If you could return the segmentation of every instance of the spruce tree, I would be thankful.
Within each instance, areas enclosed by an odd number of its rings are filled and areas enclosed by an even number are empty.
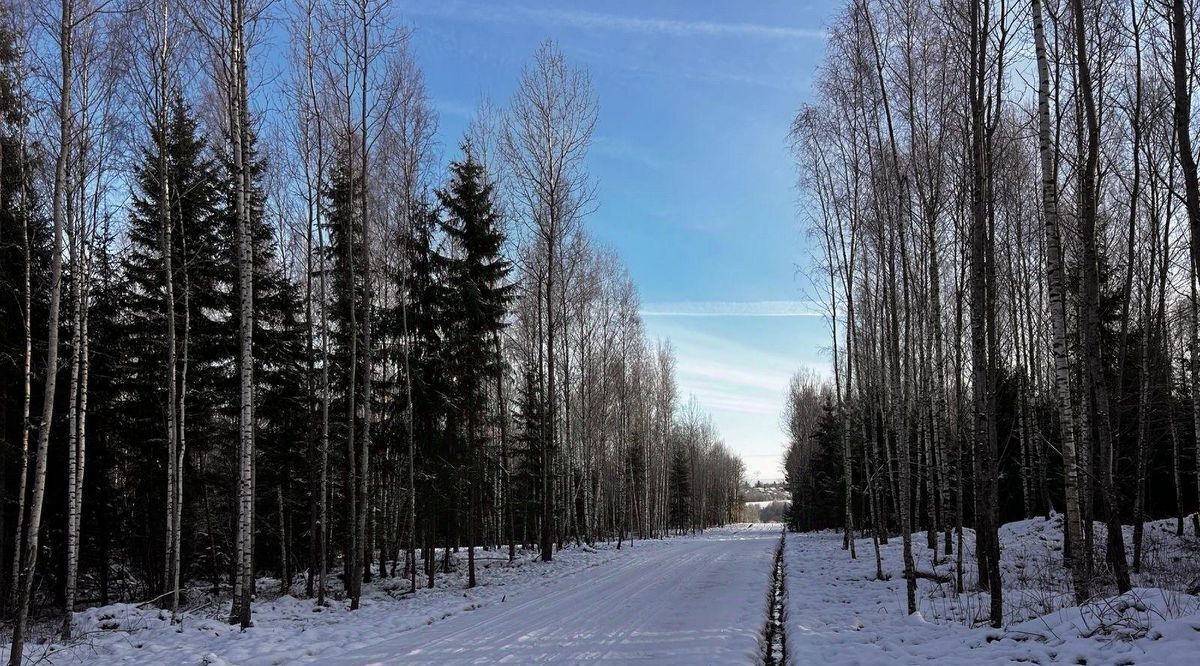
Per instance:
[[[362,350],[359,345],[358,314],[366,292],[362,278],[356,269],[362,266],[360,211],[356,204],[361,181],[354,172],[352,155],[347,146],[341,145],[338,151],[325,194],[327,235],[329,239],[327,264],[331,273],[330,316],[331,368],[337,371],[330,374],[335,396],[332,406],[331,453],[340,454],[342,477],[342,504],[347,510],[341,513],[343,535],[356,535],[357,500],[355,486],[358,464],[355,449],[355,434],[358,430],[357,420],[361,405]],[[358,548],[351,538],[343,538],[343,583],[348,593],[353,591],[350,573],[353,566],[351,548]]]
[[[448,447],[444,436],[449,394],[445,334],[448,308],[445,284],[445,268],[436,251],[438,224],[436,210],[422,202],[413,213],[404,240],[407,269],[395,277],[405,312],[391,318],[398,327],[396,335],[407,348],[414,452],[414,472],[418,505],[417,512],[424,520],[416,528],[422,533],[428,574],[433,572],[433,546],[438,543],[446,543],[453,531],[451,526],[453,486],[450,471],[453,467],[452,450]]]
[[[271,528],[268,539],[256,541],[255,562],[286,579],[290,578],[290,554],[304,555],[303,534],[293,534],[291,524],[305,524],[300,515],[304,506],[302,498],[292,496],[304,490],[304,468],[295,463],[306,442],[305,420],[298,417],[309,409],[305,392],[307,367],[302,287],[283,270],[275,228],[266,217],[266,196],[262,182],[267,166],[257,149],[256,136],[251,132],[246,150],[250,183],[248,206],[250,218],[254,306],[253,329],[255,451],[262,464],[255,478],[257,514]],[[233,169],[226,164],[224,193],[227,198],[221,214],[222,239],[227,249],[221,253],[221,270],[231,288],[224,293],[230,332],[240,328],[236,299],[240,288],[236,258],[237,226],[234,203]],[[228,373],[225,396],[237,396],[237,339],[227,333],[223,336]],[[222,483],[234,478],[232,474],[223,476]]]
[[[476,543],[475,529],[483,501],[484,476],[482,443],[480,435],[485,418],[488,381],[502,366],[496,341],[502,330],[511,287],[506,281],[511,268],[502,255],[504,235],[492,185],[482,165],[475,160],[469,143],[464,146],[465,159],[451,163],[450,185],[436,193],[444,211],[440,225],[448,240],[441,258],[446,270],[450,309],[447,334],[457,416],[453,421],[458,427],[466,459],[459,471],[464,472],[468,498],[468,588],[475,585],[474,547]]]
[[[511,491],[518,500],[514,502],[515,522],[521,526],[522,543],[530,543],[530,535],[536,535],[541,512],[542,451],[544,444],[545,420],[544,401],[540,391],[539,381],[535,366],[528,365],[524,370],[516,401],[516,427],[513,465],[515,469]]]
[[[670,517],[671,523],[680,534],[688,529],[691,517],[691,490],[688,449],[684,442],[676,442],[672,448],[670,473],[671,495]]]
[[[94,572],[101,606],[109,603],[111,592],[111,565],[114,560],[114,547],[123,543],[121,536],[128,527],[114,508],[122,505],[115,489],[119,479],[108,471],[112,470],[113,451],[122,436],[120,410],[103,408],[91,410],[87,423],[87,465],[102,472],[85,474],[83,514],[82,524],[88,527],[81,533],[80,575],[84,576],[89,568]],[[89,401],[95,405],[108,406],[117,404],[124,384],[121,335],[124,329],[121,306],[123,281],[119,271],[119,261],[110,249],[114,246],[112,230],[106,228],[100,233],[94,250],[90,291],[91,310],[88,323],[90,340]]]
[[[110,452],[112,464],[132,473],[119,475],[123,486],[114,494],[129,502],[125,528],[131,536],[129,557],[139,564],[148,581],[162,581],[162,557],[156,554],[165,544],[161,512],[155,507],[165,506],[166,443],[164,438],[166,318],[171,311],[180,338],[179,364],[187,364],[186,388],[188,411],[185,432],[189,448],[201,454],[223,439],[229,397],[226,385],[224,277],[221,270],[223,243],[221,226],[220,171],[198,129],[197,120],[180,95],[171,104],[168,128],[161,133],[152,128],[134,173],[136,186],[129,212],[127,232],[128,249],[121,261],[120,371],[122,375],[119,440]],[[173,257],[174,303],[166,304],[161,246],[159,151],[167,153]],[[185,374],[178,367],[176,374],[181,385]],[[190,549],[185,531],[184,554]]]
[[[476,409],[486,382],[499,368],[501,359],[494,342],[505,326],[505,313],[511,297],[512,285],[506,282],[512,266],[502,255],[505,238],[500,214],[496,206],[494,188],[481,165],[473,157],[467,144],[465,159],[451,164],[451,181],[447,188],[436,192],[444,211],[439,224],[449,240],[441,257],[447,268],[447,283],[451,312],[452,327],[448,334],[449,354],[455,365],[456,374],[462,385],[463,402]]]

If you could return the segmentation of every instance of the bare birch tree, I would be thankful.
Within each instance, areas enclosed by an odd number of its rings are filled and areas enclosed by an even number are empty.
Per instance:
[[[20,571],[9,665],[17,666],[21,664],[38,552],[50,435],[54,414],[58,365],[63,241],[66,224],[66,200],[69,195],[67,167],[71,140],[74,129],[73,120],[72,87],[74,68],[74,36],[79,21],[86,19],[86,14],[77,17],[75,0],[62,0],[59,15],[48,20],[58,35],[60,74],[57,99],[58,141],[55,159],[55,174],[52,195],[53,240],[46,358],[42,413],[39,427],[32,487],[19,548]]]
[[[563,246],[591,202],[592,192],[583,164],[596,122],[597,108],[587,71],[570,67],[554,42],[545,42],[538,49],[531,64],[526,67],[506,117],[502,150],[510,169],[515,200],[521,208],[521,215],[546,251],[545,275],[546,391],[548,429],[542,454],[542,477],[541,555],[543,562],[552,560],[555,535],[555,488],[557,408],[557,373],[555,337],[560,325],[554,302],[557,280],[561,272]]]

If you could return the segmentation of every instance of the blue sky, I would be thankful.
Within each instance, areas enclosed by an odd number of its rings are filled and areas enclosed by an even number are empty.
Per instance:
[[[585,223],[595,238],[619,252],[641,293],[645,323],[651,335],[671,338],[677,350],[680,387],[711,414],[727,443],[744,458],[750,478],[778,478],[784,438],[778,420],[789,375],[799,366],[828,367],[826,323],[803,306],[805,280],[797,273],[808,252],[796,211],[795,176],[785,137],[796,108],[808,98],[812,77],[823,50],[823,30],[834,6],[821,2],[774,1],[552,2],[545,0],[422,0],[398,3],[398,14],[414,28],[413,48],[440,116],[440,143],[451,153],[479,98],[486,96],[503,105],[540,40],[555,39],[571,62],[589,68],[601,110],[588,166],[597,183],[597,208]]]

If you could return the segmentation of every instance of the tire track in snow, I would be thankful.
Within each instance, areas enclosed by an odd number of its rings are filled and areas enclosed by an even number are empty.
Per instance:
[[[407,631],[369,646],[322,661],[326,664],[465,663],[608,661],[614,663],[645,661],[661,664],[705,664],[758,663],[761,657],[762,598],[770,587],[773,556],[776,552],[773,531],[730,529],[680,540],[643,550],[634,549],[627,556],[508,597],[506,601]]]

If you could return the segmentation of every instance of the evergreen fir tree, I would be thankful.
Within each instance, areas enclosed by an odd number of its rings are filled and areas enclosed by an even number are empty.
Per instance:
[[[352,432],[358,433],[357,415],[361,410],[364,349],[354,321],[362,322],[361,310],[366,291],[361,269],[363,262],[359,200],[361,180],[354,168],[355,160],[348,146],[339,145],[325,193],[325,223],[329,244],[324,250],[327,254],[326,266],[330,272],[330,322],[331,366],[330,447],[331,459],[338,461],[343,472],[340,479],[333,478],[335,493],[338,489],[337,481],[341,481],[342,506],[349,506],[350,494],[354,492],[354,474],[350,467],[348,449],[356,443],[350,441]],[[331,516],[331,530],[345,534],[354,529],[347,511],[336,511]],[[344,584],[348,585],[350,561],[348,539],[343,539]],[[351,422],[349,413],[352,384],[355,404],[355,422]],[[352,361],[352,355],[358,359],[357,367]]]
[[[451,163],[451,180],[447,188],[437,191],[444,213],[439,223],[448,241],[439,260],[446,268],[449,315],[445,322],[455,416],[451,421],[458,431],[452,434],[460,447],[458,473],[465,476],[468,514],[468,547],[475,545],[475,517],[484,502],[483,455],[480,436],[489,381],[502,366],[496,341],[502,330],[511,287],[506,281],[511,266],[501,255],[504,238],[500,215],[495,205],[493,187],[482,166],[474,160],[470,144],[464,146],[465,159]],[[474,550],[469,550],[469,587],[474,585]]]
[[[221,264],[224,245],[221,227],[220,174],[188,106],[178,94],[173,101],[165,134],[151,128],[149,141],[135,170],[136,189],[130,206],[127,233],[129,247],[121,262],[120,370],[121,374],[119,444],[110,451],[113,465],[130,473],[117,475],[127,487],[118,487],[115,495],[129,502],[129,514],[119,512],[132,539],[129,557],[139,564],[148,581],[161,580],[162,518],[157,508],[165,505],[165,480],[166,318],[169,310],[175,318],[180,347],[179,364],[187,363],[185,433],[189,449],[201,455],[222,439],[227,427],[228,401],[225,330]],[[161,247],[159,151],[167,152],[175,303],[166,303]],[[188,561],[189,535],[185,534],[184,561]]]
[[[516,427],[513,465],[515,469],[512,480],[512,492],[518,501],[514,502],[514,520],[518,527],[518,533],[524,536],[522,541],[528,543],[537,533],[537,521],[540,517],[541,505],[542,452],[545,423],[544,403],[540,391],[536,368],[528,365],[522,374],[522,379],[516,399]]]
[[[398,327],[396,335],[408,348],[414,446],[417,484],[418,512],[424,519],[422,529],[427,544],[431,545],[450,535],[451,509],[449,505],[453,494],[450,471],[454,463],[451,450],[446,447],[445,433],[449,388],[445,350],[445,332],[448,308],[445,284],[445,267],[439,259],[436,249],[438,222],[436,210],[422,202],[413,213],[405,240],[406,272],[396,277],[406,312],[392,318]]]
[[[331,300],[330,321],[332,328],[331,335],[335,350],[333,366],[342,370],[343,376],[348,372],[351,337],[350,322],[351,308],[360,307],[365,291],[360,275],[352,275],[351,263],[357,267],[362,265],[360,212],[356,203],[359,198],[360,180],[354,172],[352,155],[344,149],[339,152],[330,176],[330,182],[324,193],[328,244],[325,250],[328,254],[327,263],[330,273]],[[343,394],[347,389],[348,376],[338,377]]]
[[[512,287],[506,280],[512,266],[502,255],[504,235],[492,185],[483,168],[472,156],[470,145],[465,145],[465,159],[451,164],[451,183],[437,194],[444,211],[440,225],[450,242],[442,259],[446,266],[450,306],[449,355],[456,367],[454,373],[460,382],[461,402],[469,410],[476,411],[486,380],[498,371],[501,361],[494,341],[504,328],[504,318]]]
[[[82,525],[95,527],[82,530],[80,565],[93,571],[101,605],[108,604],[111,592],[110,566],[115,556],[123,558],[124,552],[113,553],[114,547],[123,543],[120,535],[127,533],[129,526],[122,520],[128,513],[113,511],[122,504],[116,490],[119,478],[111,473],[114,447],[122,440],[122,415],[116,409],[89,409],[87,424],[87,464],[89,469],[85,479]],[[104,406],[119,404],[119,396],[124,384],[121,335],[124,330],[121,307],[123,281],[118,269],[119,262],[110,250],[113,245],[112,233],[106,229],[100,235],[94,249],[90,284],[89,343],[90,366],[88,391],[90,404]],[[80,575],[85,578],[88,569],[81,568]]]
[[[249,202],[253,272],[254,326],[253,335],[255,440],[256,454],[261,462],[255,483],[260,506],[256,513],[274,529],[269,533],[273,538],[257,544],[255,559],[267,568],[284,573],[281,544],[290,553],[305,554],[303,534],[289,533],[290,524],[307,524],[300,515],[305,509],[301,498],[293,496],[292,488],[303,488],[306,468],[295,464],[297,455],[305,449],[306,421],[298,416],[310,409],[305,391],[307,369],[303,297],[300,285],[283,271],[275,229],[266,218],[266,196],[261,182],[267,165],[258,152],[255,134],[251,133],[247,152],[250,157],[248,167],[251,185]],[[236,299],[240,289],[235,249],[238,231],[233,199],[232,170],[227,164],[224,170],[226,200],[221,215],[222,240],[226,249],[221,253],[221,270],[230,289],[223,292],[228,321],[224,342],[228,370],[225,393],[231,401],[237,397],[238,353],[236,336],[227,333],[240,329]],[[236,475],[223,475],[219,482],[228,484]],[[226,441],[231,448],[235,439],[231,434]],[[233,461],[232,447],[226,461]]]
[[[785,483],[791,497],[791,503],[785,517],[788,529],[794,531],[833,528],[841,525],[844,519],[843,464],[841,449],[842,421],[834,404],[827,399],[824,403],[815,428],[807,442],[790,442],[785,458]],[[808,460],[802,459],[807,452]]]
[[[691,503],[691,490],[688,452],[685,445],[681,442],[677,442],[672,448],[671,457],[670,482],[672,487],[670,513],[671,524],[681,533],[689,527]]]

